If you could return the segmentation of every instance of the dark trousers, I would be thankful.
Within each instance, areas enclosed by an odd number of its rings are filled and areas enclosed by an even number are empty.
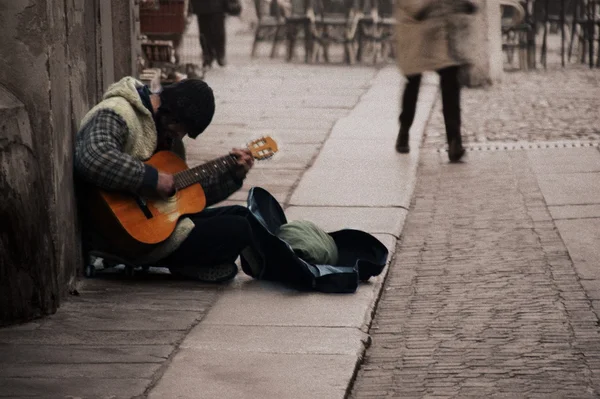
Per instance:
[[[246,217],[248,213],[247,208],[240,206],[222,206],[224,207],[209,208],[197,214],[189,216],[196,226],[179,248],[159,263],[165,266],[190,266],[207,267],[225,263],[233,263],[244,248],[252,243],[252,234],[250,225]]]
[[[461,140],[461,121],[460,98],[459,66],[453,66],[436,71],[440,76],[440,85],[442,97],[443,113],[448,143],[453,139]],[[421,78],[420,74],[407,77],[408,81],[403,94],[402,105],[402,110],[399,118],[401,129],[407,133],[410,128],[414,120]]]
[[[203,57],[203,65],[210,66],[215,59],[224,61],[226,53],[225,48],[226,42],[225,19],[225,13],[217,13],[215,14],[205,14],[197,15],[197,19],[199,27],[200,37],[200,41]]]

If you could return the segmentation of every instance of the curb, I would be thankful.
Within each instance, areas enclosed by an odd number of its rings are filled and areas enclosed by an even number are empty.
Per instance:
[[[411,142],[420,144],[410,146],[417,149],[417,156],[414,162],[418,165],[420,157],[419,152],[424,137],[424,133],[427,127],[437,100],[439,89],[439,83],[432,79],[421,86],[417,108],[417,113],[410,132]],[[393,240],[394,250],[389,259],[381,280],[379,280],[375,289],[376,295],[369,307],[369,311],[365,315],[364,326],[360,329],[367,335],[362,342],[362,349],[358,354],[356,361],[354,372],[349,382],[344,398],[348,398],[352,391],[358,373],[364,361],[366,352],[372,343],[372,339],[369,333],[379,302],[382,296],[384,287],[389,275],[391,265],[395,264],[396,254],[395,249],[404,225],[403,219],[399,235]],[[410,198],[412,198],[415,186],[416,173],[408,188]]]

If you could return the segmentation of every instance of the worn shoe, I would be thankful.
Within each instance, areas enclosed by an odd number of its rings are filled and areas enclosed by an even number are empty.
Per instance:
[[[217,64],[222,67],[226,66],[227,65],[227,61],[226,61],[225,57],[217,57]]]
[[[233,263],[225,263],[208,267],[190,266],[169,267],[170,272],[175,276],[199,281],[209,283],[219,283],[231,280],[235,277],[238,272],[237,264]]]
[[[402,153],[409,153],[410,149],[409,144],[409,138],[408,131],[404,131],[401,129],[397,138],[395,146],[397,152]]]
[[[464,155],[465,154],[465,150],[462,145],[460,141],[460,140],[455,139],[451,141],[449,145],[449,149],[448,153],[450,162],[459,162]]]

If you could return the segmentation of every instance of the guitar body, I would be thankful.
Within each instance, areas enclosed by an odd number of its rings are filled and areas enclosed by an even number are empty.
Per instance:
[[[87,219],[105,237],[110,241],[110,248],[95,248],[115,254],[126,254],[133,259],[146,253],[169,237],[175,229],[178,221],[183,216],[200,212],[206,207],[206,197],[203,189],[198,182],[214,173],[236,166],[237,162],[234,156],[228,155],[190,169],[183,160],[170,151],[161,151],[152,156],[146,163],[160,171],[174,176],[176,186],[181,187],[174,196],[166,200],[146,198],[125,193],[99,190],[90,190],[87,200],[88,206]],[[268,136],[252,141],[248,146],[253,158],[259,160],[270,158],[278,149],[274,140]]]
[[[192,185],[176,192],[174,196],[166,200],[153,199],[145,198],[145,206],[139,203],[133,195],[116,192],[99,191],[104,203],[109,207],[112,214],[131,239],[142,244],[157,244],[167,239],[173,232],[179,219],[183,216],[200,212],[206,207],[206,200],[204,192],[200,184],[192,184]],[[167,151],[160,151],[153,156],[145,163],[154,167],[160,172],[174,174],[188,169],[186,163],[174,153]]]

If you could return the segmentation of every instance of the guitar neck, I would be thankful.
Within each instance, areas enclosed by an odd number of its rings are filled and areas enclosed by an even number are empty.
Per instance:
[[[232,155],[227,155],[198,166],[179,172],[174,175],[176,189],[179,190],[201,182],[212,175],[229,171],[236,165],[237,161],[236,157]]]

